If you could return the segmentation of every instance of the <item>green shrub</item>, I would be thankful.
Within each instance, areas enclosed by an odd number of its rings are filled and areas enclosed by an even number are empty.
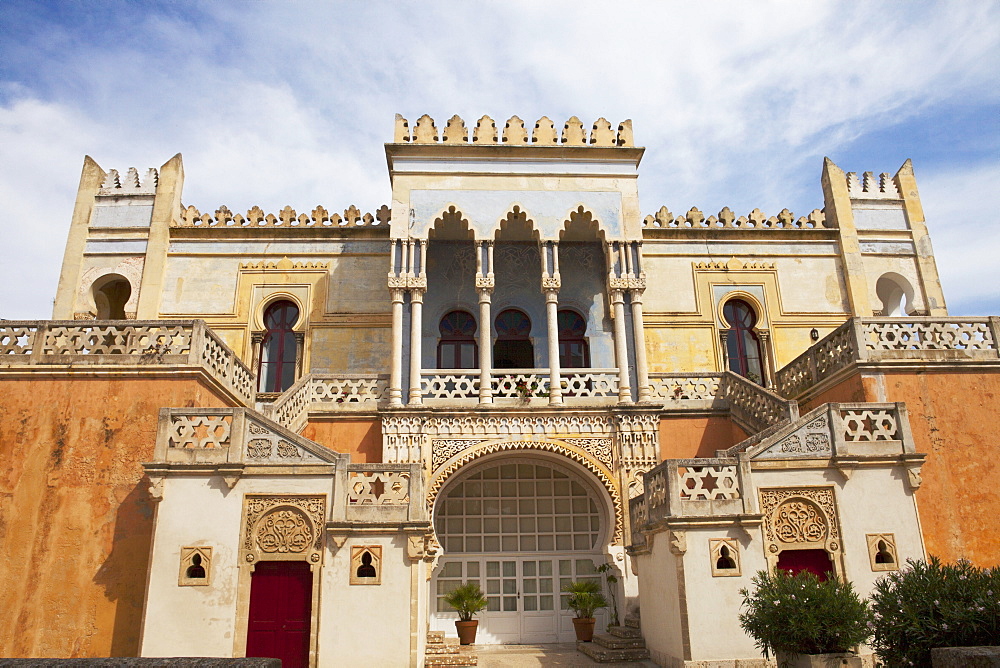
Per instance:
[[[801,572],[792,576],[780,570],[773,575],[761,570],[751,579],[755,589],[752,594],[746,589],[741,590],[745,611],[739,615],[741,626],[754,640],[766,659],[771,653],[804,654],[839,653],[849,651],[852,646],[865,642],[871,635],[869,628],[871,616],[867,603],[860,599],[850,583],[833,578],[821,583],[813,573]]]
[[[928,562],[909,560],[903,570],[889,574],[876,582],[872,596],[872,608],[875,616],[873,647],[886,666],[931,666],[930,650],[939,647],[993,645],[1000,643],[1000,566],[988,570],[977,568],[967,561],[944,565],[934,556]]]
[[[472,616],[487,607],[487,600],[478,583],[474,581],[469,581],[447,593],[444,597],[445,602],[457,611],[461,621],[472,621]]]

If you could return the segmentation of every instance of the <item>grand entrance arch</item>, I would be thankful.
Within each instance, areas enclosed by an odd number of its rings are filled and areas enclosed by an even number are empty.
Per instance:
[[[480,621],[477,643],[534,643],[568,642],[575,639],[567,597],[559,592],[564,584],[578,579],[601,579],[595,568],[607,560],[606,549],[614,534],[615,516],[610,497],[594,477],[571,463],[523,451],[507,452],[478,460],[453,475],[438,496],[435,511],[435,528],[444,552],[431,580],[431,629],[453,633],[456,615],[444,601],[445,594],[466,581],[478,581],[487,596],[488,608],[477,616]],[[607,623],[607,610],[598,612],[598,627]]]

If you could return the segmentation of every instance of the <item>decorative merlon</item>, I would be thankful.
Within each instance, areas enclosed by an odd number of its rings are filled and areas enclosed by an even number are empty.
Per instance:
[[[643,222],[643,228],[700,228],[723,229],[815,229],[824,227],[825,215],[823,210],[815,209],[807,216],[796,218],[792,212],[785,208],[775,216],[768,217],[757,207],[746,216],[736,217],[728,207],[724,207],[717,216],[705,217],[701,211],[693,207],[687,213],[675,217],[666,206],[662,206],[655,214],[647,215]]]
[[[329,269],[330,263],[326,262],[293,262],[288,257],[284,257],[276,262],[269,262],[263,261],[255,262],[249,261],[240,263],[240,269],[249,270],[296,270],[301,269],[310,270],[314,270],[318,269],[323,270]]]
[[[97,195],[108,196],[139,195],[155,195],[158,183],[158,171],[154,168],[149,168],[144,178],[140,184],[138,170],[134,167],[130,167],[124,178],[120,177],[118,170],[114,169],[109,169]]]
[[[846,174],[849,197],[856,199],[901,199],[895,181],[888,173],[882,173],[877,180],[872,172],[864,172],[860,181],[856,172],[850,172]]]
[[[265,214],[259,206],[255,206],[248,210],[245,217],[239,213],[233,214],[224,204],[212,214],[208,213],[203,214],[193,206],[186,207],[182,212],[179,220],[174,221],[175,227],[360,227],[388,226],[391,214],[389,207],[383,204],[374,214],[362,212],[353,205],[344,211],[343,217],[336,213],[328,212],[323,206],[318,206],[312,210],[311,215],[305,213],[299,214],[289,206],[284,207],[277,215],[271,213]]]
[[[776,267],[774,263],[760,262],[744,262],[734,257],[725,262],[718,261],[700,262],[694,263],[694,268],[702,270],[741,271],[742,270],[772,270]]]
[[[622,121],[615,132],[610,122],[600,117],[592,126],[589,137],[582,121],[576,115],[567,120],[559,132],[552,120],[544,116],[536,122],[530,134],[523,120],[516,116],[511,117],[505,124],[501,135],[494,120],[485,115],[479,119],[473,129],[470,142],[469,131],[463,119],[457,115],[450,118],[440,134],[433,118],[425,114],[418,119],[412,130],[407,119],[397,113],[395,120],[394,143],[432,144],[437,143],[454,144],[502,144],[514,146],[579,146],[634,147],[631,119]]]

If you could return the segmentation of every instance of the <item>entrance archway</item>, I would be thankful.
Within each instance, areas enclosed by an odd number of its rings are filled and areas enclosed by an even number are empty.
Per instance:
[[[453,633],[455,614],[443,599],[445,594],[466,581],[477,581],[487,595],[488,608],[479,615],[478,643],[535,643],[570,642],[575,636],[566,598],[559,590],[570,581],[584,579],[602,580],[595,568],[607,560],[606,549],[614,534],[614,512],[599,483],[573,465],[542,456],[522,452],[483,459],[452,476],[440,494],[435,507],[435,529],[445,551],[431,580],[431,628]],[[606,609],[598,612],[598,627],[607,623]]]

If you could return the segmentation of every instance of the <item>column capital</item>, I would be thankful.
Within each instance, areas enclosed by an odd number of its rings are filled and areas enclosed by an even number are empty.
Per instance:
[[[622,290],[626,290],[630,288],[628,277],[623,277],[609,276],[608,281],[608,287],[609,291]]]
[[[485,275],[476,275],[476,288],[480,290],[487,290],[492,291],[495,287],[495,279],[492,273]]]
[[[625,288],[613,288],[609,290],[609,297],[612,304],[624,304]]]
[[[543,276],[541,280],[541,287],[543,292],[553,291],[557,291],[561,289],[561,277],[559,273],[549,276]]]
[[[406,292],[405,288],[395,287],[390,287],[390,298],[391,302],[396,303],[402,304],[404,300],[404,296]]]

